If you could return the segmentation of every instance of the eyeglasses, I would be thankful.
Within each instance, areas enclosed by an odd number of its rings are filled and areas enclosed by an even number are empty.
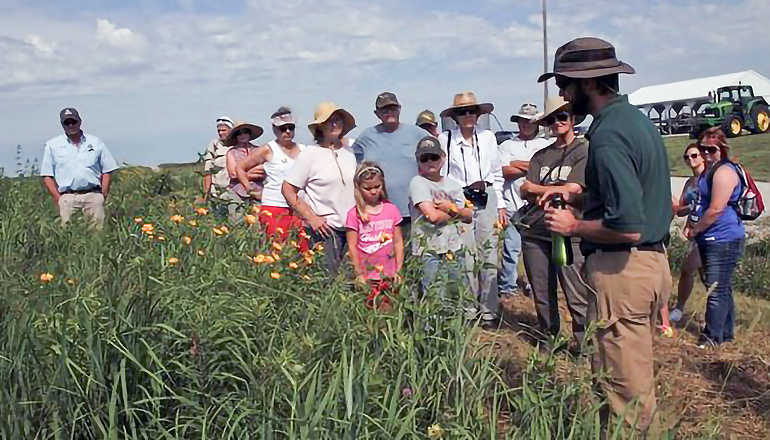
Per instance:
[[[67,119],[61,123],[63,124],[61,125],[68,126],[73,126],[78,124],[80,122],[74,119]]]
[[[454,114],[457,116],[474,115],[478,114],[480,108],[476,107],[466,107],[464,108],[459,108],[454,110]]]
[[[384,106],[378,109],[382,113],[387,113],[396,112],[400,110],[400,106],[398,105],[393,104],[385,106]]]
[[[701,145],[697,148],[702,152],[706,152],[708,154],[712,155],[716,154],[719,150],[719,148],[714,146],[707,146]]]
[[[549,125],[553,125],[557,120],[561,122],[565,122],[568,121],[571,115],[569,112],[560,112],[553,115],[549,115],[544,121]]]
[[[283,132],[294,131],[295,129],[295,125],[291,124],[284,124],[284,125],[276,127],[279,131]]]
[[[687,161],[689,159],[696,159],[700,157],[700,154],[698,153],[692,153],[688,155],[686,154],[682,156],[683,160]]]
[[[437,154],[423,154],[425,155],[421,155],[419,159],[420,163],[424,163],[431,162],[439,161],[441,158],[441,156]]]

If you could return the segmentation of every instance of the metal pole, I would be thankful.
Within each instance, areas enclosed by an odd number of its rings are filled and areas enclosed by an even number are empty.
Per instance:
[[[543,73],[547,73],[549,69],[548,56],[547,29],[547,0],[542,0],[543,31],[543,58],[544,68]],[[545,103],[548,99],[548,83],[546,80],[543,84],[544,90],[544,102],[543,107],[545,107]]]

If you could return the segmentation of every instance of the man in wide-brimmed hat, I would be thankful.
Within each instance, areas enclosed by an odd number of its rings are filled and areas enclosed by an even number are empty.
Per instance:
[[[501,143],[499,147],[499,151],[503,176],[505,180],[503,187],[503,196],[508,214],[513,217],[525,204],[521,197],[519,190],[526,177],[529,166],[529,161],[536,152],[549,145],[551,141],[540,135],[539,127],[533,120],[538,116],[538,109],[536,105],[531,103],[524,103],[517,114],[511,116],[510,120],[518,124],[519,132],[516,136]],[[503,243],[502,262],[498,277],[500,296],[512,295],[518,293],[520,289],[526,294],[530,289],[526,282],[518,277],[518,264],[521,251],[521,237],[516,225],[510,224],[505,230]]]
[[[381,122],[375,126],[365,129],[356,139],[353,149],[362,153],[361,159],[376,162],[388,178],[388,192],[392,203],[398,207],[403,219],[400,225],[405,240],[409,239],[411,222],[408,197],[409,183],[417,174],[417,169],[413,156],[414,149],[417,144],[425,135],[425,131],[416,126],[400,122],[401,103],[393,92],[383,92],[376,97],[374,113]]]
[[[557,284],[561,285],[571,318],[574,343],[571,347],[573,352],[579,351],[583,342],[588,304],[586,290],[580,276],[584,261],[579,249],[580,239],[576,237],[566,244],[573,248],[574,259],[568,266],[560,266],[552,256],[553,236],[545,227],[543,210],[536,204],[527,209],[528,213],[521,220],[527,227],[522,228],[522,248],[525,268],[532,287],[533,298],[538,320],[539,331],[544,335],[557,336],[560,331],[560,315],[558,307]],[[550,145],[534,154],[528,163],[527,175],[520,189],[522,197],[532,202],[550,188],[557,186],[574,186],[574,192],[581,192],[585,184],[585,165],[588,152],[588,145],[584,138],[577,138],[574,132],[575,118],[570,109],[570,104],[558,95],[547,100],[543,114],[538,116],[532,123],[549,128],[554,137]],[[549,341],[544,341],[542,347],[547,347]]]
[[[653,366],[653,334],[660,304],[665,304],[672,283],[664,242],[668,234],[671,210],[667,201],[671,199],[670,176],[667,155],[659,132],[649,119],[628,102],[627,96],[619,94],[619,73],[632,74],[635,69],[618,59],[611,44],[598,38],[584,37],[565,44],[556,51],[553,71],[540,76],[540,83],[554,76],[562,97],[570,102],[575,115],[592,115],[594,119],[586,135],[590,143],[587,161],[583,219],[577,220],[570,210],[547,209],[546,227],[560,234],[582,238],[581,250],[586,257],[586,281],[595,294],[598,316],[596,366],[605,370],[609,376],[602,384],[612,410],[638,429],[645,430],[652,426],[656,405]],[[545,201],[556,191],[562,192],[568,202],[576,200],[575,192],[557,188],[544,194]]]
[[[508,217],[502,193],[504,182],[496,137],[490,130],[481,129],[477,126],[479,115],[490,114],[495,107],[490,103],[479,102],[474,93],[467,91],[455,95],[451,106],[441,112],[441,118],[452,118],[458,127],[441,134],[438,138],[447,154],[447,158],[441,173],[463,187],[467,199],[474,207],[471,228],[473,244],[470,248],[470,265],[475,268],[470,280],[470,288],[478,300],[478,307],[469,307],[466,311],[474,320],[478,314],[486,327],[493,326],[497,322],[499,303],[497,283],[497,240],[499,227],[507,225]]]

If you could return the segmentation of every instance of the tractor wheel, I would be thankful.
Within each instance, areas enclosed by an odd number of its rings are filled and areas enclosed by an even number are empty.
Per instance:
[[[758,105],[752,110],[751,114],[754,127],[753,132],[758,134],[762,133],[766,133],[770,132],[770,114],[767,107],[763,105]]]
[[[723,130],[727,136],[727,137],[732,138],[740,136],[742,134],[743,124],[741,118],[735,115],[729,115],[722,126]]]

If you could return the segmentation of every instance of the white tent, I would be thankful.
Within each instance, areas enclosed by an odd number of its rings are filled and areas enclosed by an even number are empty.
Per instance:
[[[655,109],[660,115],[669,115],[669,111],[673,108],[677,114],[686,106],[695,111],[700,105],[711,101],[709,93],[713,93],[720,87],[738,85],[749,85],[753,87],[755,95],[764,97],[770,101],[770,79],[752,70],[742,72],[652,86],[644,87],[629,95],[629,103],[641,108],[646,114],[650,114],[651,109]]]

